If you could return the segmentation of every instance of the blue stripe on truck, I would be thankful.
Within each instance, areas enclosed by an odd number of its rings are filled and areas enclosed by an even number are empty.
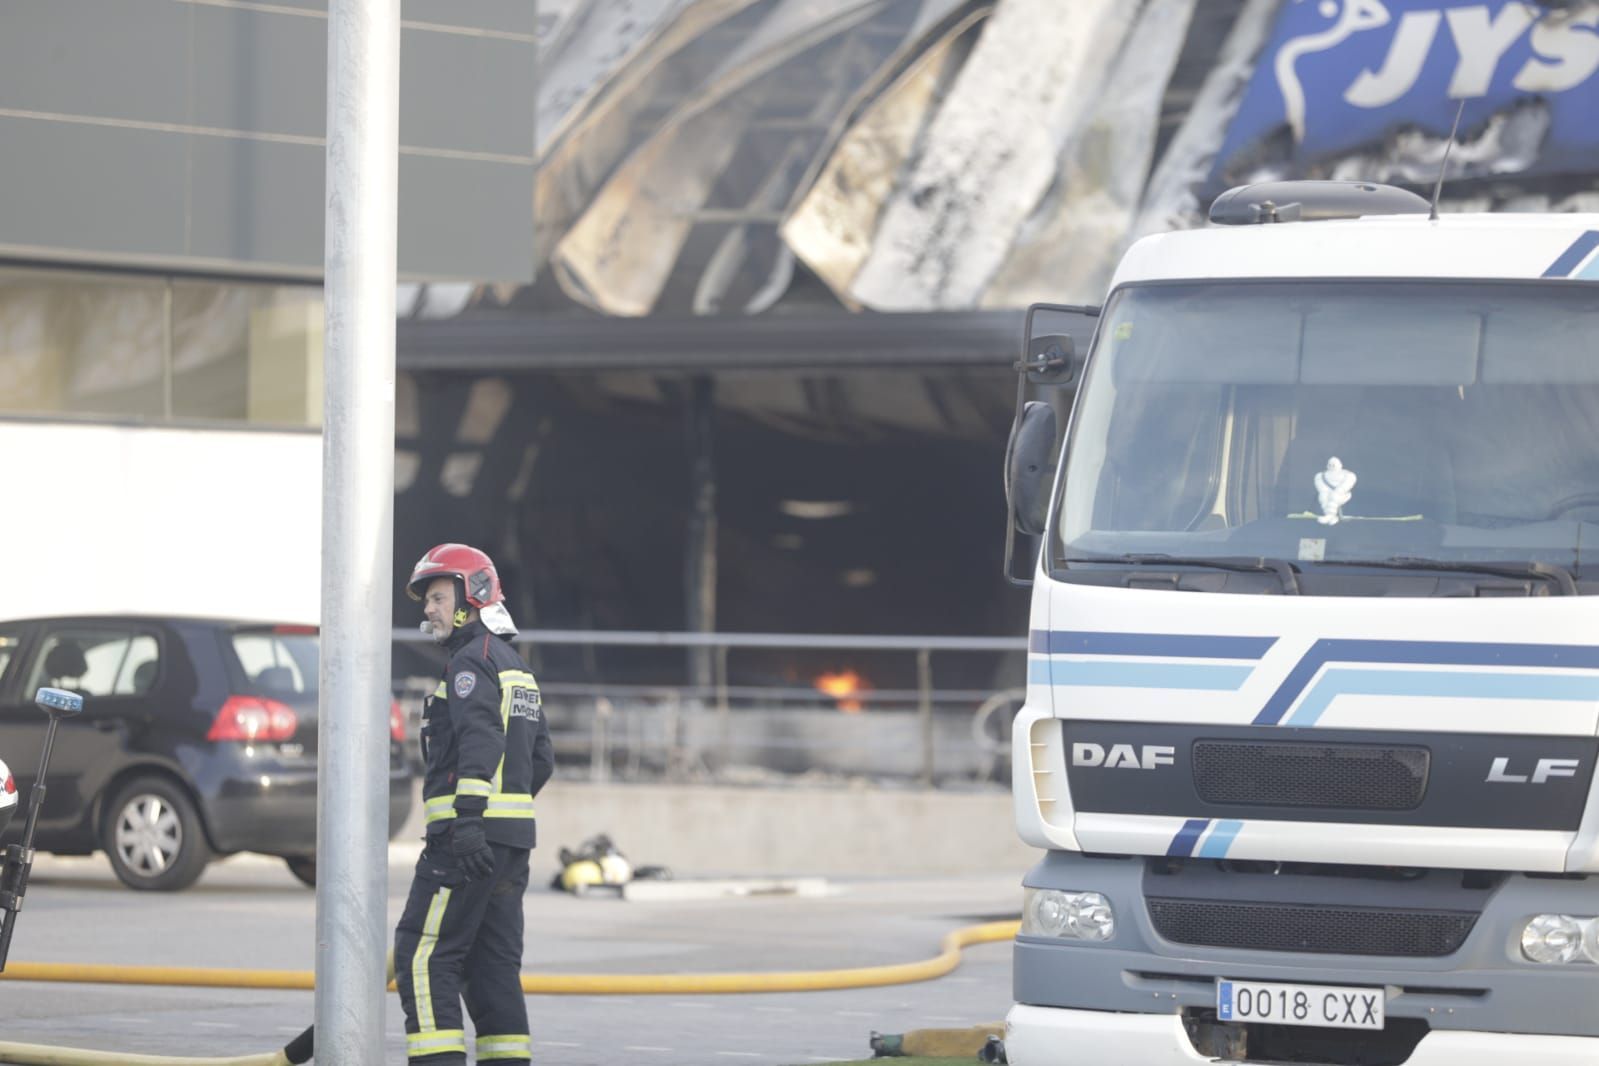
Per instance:
[[[1599,669],[1599,647],[1583,645],[1505,644],[1489,643],[1361,640],[1319,640],[1306,652],[1253,720],[1256,725],[1277,725],[1323,666],[1333,662],[1364,664],[1494,666],[1581,669]]]
[[[1124,657],[1152,657],[1260,660],[1276,642],[1276,637],[1248,637],[1178,634],[1035,630],[1030,633],[1030,650],[1036,653],[1098,655]]]
[[[1220,859],[1225,857],[1234,839],[1242,828],[1244,823],[1236,820],[1223,820],[1218,822],[1199,847],[1196,857]]]
[[[1076,687],[1089,686],[1126,688],[1221,691],[1237,691],[1254,672],[1251,666],[1222,664],[1100,660],[1096,661],[1038,659],[1030,663],[1029,680],[1036,684]]]
[[[1543,274],[1543,278],[1565,278],[1570,276],[1585,259],[1599,247],[1599,231],[1589,230],[1576,239],[1550,266]],[[1584,270],[1583,277],[1595,276]]]
[[[1437,697],[1586,702],[1599,702],[1599,675],[1459,672],[1455,671],[1383,670],[1334,668],[1328,670],[1283,724],[1290,726],[1314,726],[1336,697],[1343,695]]]
[[[1186,857],[1190,855],[1196,842],[1209,824],[1209,819],[1191,819],[1186,821],[1174,837],[1167,851],[1167,855],[1173,857]]]

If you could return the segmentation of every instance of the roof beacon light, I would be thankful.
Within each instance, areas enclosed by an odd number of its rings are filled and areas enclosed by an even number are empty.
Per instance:
[[[1257,183],[1233,188],[1217,197],[1209,210],[1209,222],[1223,225],[1247,225],[1280,222],[1350,219],[1373,215],[1428,214],[1430,201],[1414,193],[1394,186],[1354,181],[1299,180]]]

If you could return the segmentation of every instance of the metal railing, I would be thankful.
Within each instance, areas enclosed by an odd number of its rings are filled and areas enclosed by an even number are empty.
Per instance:
[[[638,631],[526,630],[513,642],[535,661],[543,649],[559,647],[710,650],[713,681],[708,686],[687,683],[562,681],[557,672],[539,681],[550,707],[558,757],[569,765],[586,757],[591,780],[656,776],[678,780],[725,780],[764,771],[779,774],[833,771],[842,776],[911,777],[928,786],[939,780],[1004,778],[1001,762],[1009,755],[1008,721],[1021,701],[1020,679],[993,687],[938,688],[933,680],[934,655],[1026,655],[1026,638],[818,634],[709,633]],[[829,651],[914,656],[915,687],[832,693],[802,685],[731,683],[728,658],[740,651]],[[437,683],[436,676],[398,685],[396,694],[414,710]],[[417,630],[394,630],[395,642],[431,644],[431,639]],[[841,713],[851,703],[861,713]],[[918,756],[907,763],[908,748]]]

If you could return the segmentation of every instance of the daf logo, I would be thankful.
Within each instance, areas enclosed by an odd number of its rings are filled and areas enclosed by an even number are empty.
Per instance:
[[[1574,778],[1580,766],[1580,760],[1568,758],[1542,758],[1537,760],[1530,774],[1511,772],[1510,757],[1496,757],[1485,780],[1490,783],[1524,783],[1543,784],[1556,777]]]
[[[1077,742],[1072,745],[1072,765],[1082,767],[1100,767],[1111,769],[1153,770],[1162,766],[1172,766],[1174,762],[1175,748],[1170,746],[1115,744],[1108,749],[1100,744],[1085,742]]]

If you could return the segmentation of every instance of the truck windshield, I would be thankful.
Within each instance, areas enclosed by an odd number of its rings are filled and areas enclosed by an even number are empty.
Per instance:
[[[1419,282],[1382,280],[1167,283],[1123,288],[1106,308],[1075,413],[1053,552],[1054,560],[1243,559],[1285,560],[1304,573],[1367,561],[1391,568],[1454,562],[1599,579],[1599,285],[1556,282]]]

